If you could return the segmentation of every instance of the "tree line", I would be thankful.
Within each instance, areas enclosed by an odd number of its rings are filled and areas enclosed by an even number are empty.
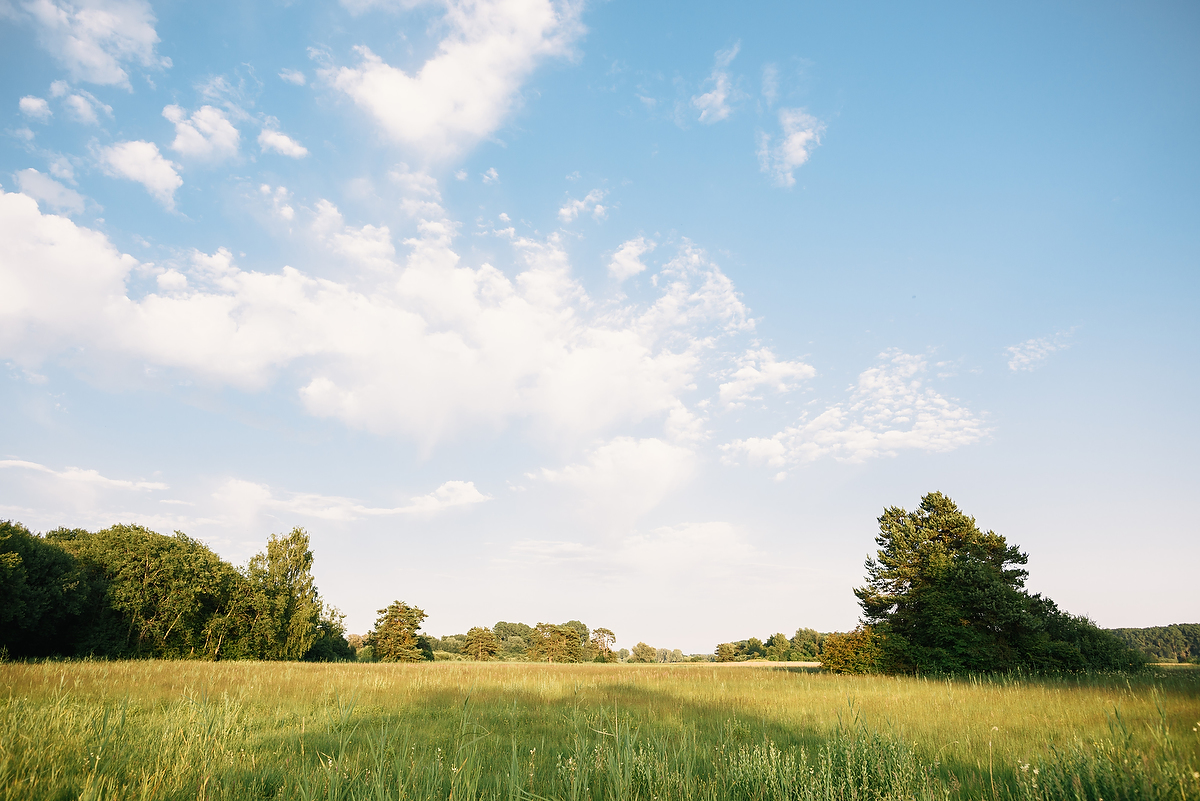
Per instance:
[[[667,663],[708,659],[703,656],[686,656],[678,649],[655,648],[641,641],[632,649],[615,649],[616,636],[612,630],[602,627],[591,629],[580,620],[571,620],[561,624],[542,623],[532,626],[524,623],[500,621],[491,627],[481,626],[472,627],[465,633],[436,637],[424,634],[419,629],[427,614],[421,609],[398,600],[378,612],[378,618],[372,630],[366,636],[350,635],[349,642],[359,661],[402,662],[438,661],[509,661],[563,663]]]
[[[265,550],[237,569],[204,545],[180,532],[168,537],[135,525],[117,525],[97,532],[60,528],[39,537],[17,522],[0,522],[0,653],[13,657],[88,656],[111,658],[173,658],[331,661],[352,658],[340,612],[322,601],[311,572],[313,557],[306,532],[298,528],[286,535],[272,535]]]
[[[1027,556],[998,533],[983,531],[944,494],[928,493],[913,512],[890,506],[879,519],[876,555],[866,561],[867,582],[854,591],[864,615],[854,632],[822,634],[811,628],[719,644],[712,655],[692,655],[639,642],[632,650],[615,648],[615,633],[574,619],[561,624],[501,622],[438,638],[421,631],[425,610],[398,600],[379,611],[375,627],[365,635],[346,635],[342,613],[323,601],[314,582],[309,537],[302,528],[270,537],[265,550],[237,568],[180,531],[169,537],[135,525],[117,525],[97,532],[60,528],[40,536],[15,522],[0,522],[0,657],[168,658],[412,662],[436,660],[667,663],[687,661],[820,661],[825,669],[853,673],[956,673],[1004,671],[1126,671],[1139,669],[1148,661],[1200,661],[1200,624],[1183,624],[1145,629],[1102,630],[1086,617],[1068,614],[1048,598],[1025,590]]]
[[[1136,649],[1144,654],[1152,661],[1161,662],[1200,663],[1200,624],[1173,624],[1168,626],[1141,628],[1125,628],[1111,629],[1112,633],[1121,639],[1128,647]]]

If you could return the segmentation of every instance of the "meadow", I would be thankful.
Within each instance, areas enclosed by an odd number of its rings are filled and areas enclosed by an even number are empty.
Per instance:
[[[930,678],[837,675],[796,667],[727,667],[711,664],[650,665],[469,663],[378,664],[159,661],[10,663],[0,665],[0,799],[705,799],[1045,799],[1200,798],[1200,671],[1183,669],[1133,676]]]

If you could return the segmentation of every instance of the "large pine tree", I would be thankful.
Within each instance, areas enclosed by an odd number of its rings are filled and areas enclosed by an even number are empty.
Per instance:
[[[1002,671],[1020,668],[1044,670],[1123,669],[1138,666],[1137,656],[1085,618],[1067,615],[1048,599],[1025,592],[1027,555],[993,531],[983,531],[946,496],[937,491],[924,496],[913,512],[892,506],[879,518],[878,553],[866,561],[867,584],[855,590],[867,622],[882,636],[884,665],[891,670],[949,672]]]

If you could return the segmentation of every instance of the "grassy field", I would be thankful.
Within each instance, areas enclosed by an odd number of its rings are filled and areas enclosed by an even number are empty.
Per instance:
[[[205,663],[156,661],[0,664],[0,799],[310,799],[530,799],[872,799],[1145,798],[1200,799],[1200,670],[1161,670],[1143,677],[1090,676],[1073,679],[934,679],[836,676],[798,668],[733,668],[710,664],[634,665]]]

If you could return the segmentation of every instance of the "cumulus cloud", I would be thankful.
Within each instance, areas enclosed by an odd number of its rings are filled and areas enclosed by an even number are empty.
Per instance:
[[[148,192],[168,209],[174,210],[174,193],[183,183],[175,169],[175,165],[163,157],[154,143],[142,141],[126,141],[99,150],[99,161],[105,172],[115,177],[125,178],[142,184]]]
[[[223,111],[210,105],[203,106],[188,117],[187,112],[173,103],[163,109],[162,116],[175,125],[176,136],[170,147],[183,156],[197,159],[218,160],[235,156],[239,150],[240,133],[228,119]]]
[[[493,133],[517,103],[519,87],[543,58],[566,54],[582,28],[578,20],[580,4],[559,0],[482,0],[460,3],[446,1],[443,25],[448,32],[431,58],[412,75],[387,63],[365,46],[355,48],[360,60],[357,66],[321,70],[322,77],[371,115],[391,138],[432,158],[450,157]]]
[[[512,278],[490,264],[466,268],[452,247],[453,226],[445,220],[425,220],[404,244],[408,252],[390,267],[390,236],[384,227],[347,226],[334,206],[318,208],[331,247],[364,248],[385,267],[347,283],[311,277],[288,266],[274,274],[242,270],[227,250],[196,255],[176,268],[186,279],[186,293],[176,279],[160,293],[134,297],[125,284],[137,261],[118,252],[102,234],[39,212],[32,198],[5,192],[0,201],[0,356],[29,366],[86,343],[90,361],[128,362],[173,371],[199,381],[260,390],[285,374],[308,412],[379,433],[398,434],[429,444],[472,427],[497,429],[519,420],[556,439],[594,437],[618,425],[674,416],[681,425],[687,421],[677,413],[715,341],[754,327],[732,283],[702,251],[685,242],[656,275],[657,296],[643,303],[595,304],[571,274],[569,260],[557,239],[514,238]]]
[[[746,400],[755,399],[755,393],[764,387],[781,393],[793,390],[799,381],[816,376],[815,368],[800,361],[778,361],[770,349],[763,348],[756,350],[748,350],[739,360],[739,366],[719,388],[720,401],[727,406],[741,406]]]
[[[317,204],[312,229],[331,249],[355,263],[375,270],[389,271],[397,266],[394,260],[396,252],[388,226],[374,226],[369,224],[359,227],[347,226],[342,215],[335,205],[322,198]]]
[[[729,460],[744,455],[751,463],[760,462],[776,467],[832,456],[839,461],[858,462],[881,456],[894,456],[899,450],[948,451],[979,441],[988,433],[981,419],[968,409],[922,385],[928,362],[922,357],[891,350],[880,355],[881,363],[862,373],[847,402],[834,405],[812,419],[807,417],[769,438],[753,438],[738,440],[723,446]]]
[[[646,266],[641,260],[641,256],[652,251],[657,244],[640,236],[623,243],[614,254],[608,266],[608,273],[618,281],[623,281],[645,270]]]
[[[778,186],[790,187],[795,185],[794,171],[808,160],[813,149],[818,146],[825,128],[824,123],[809,114],[803,109],[780,109],[778,116],[781,132],[777,139],[764,132],[759,135],[758,157],[761,171],[770,176]]]
[[[1007,367],[1013,371],[1031,371],[1036,369],[1053,353],[1071,347],[1069,339],[1072,332],[1059,332],[1052,337],[1030,339],[1006,349],[1008,357]]]
[[[301,144],[287,135],[273,128],[267,127],[260,132],[258,140],[263,152],[272,151],[291,158],[298,159],[307,156],[309,151]]]
[[[109,117],[113,116],[111,107],[103,103],[85,90],[66,97],[63,102],[72,118],[81,123],[91,125],[99,125],[97,109],[103,110]]]
[[[47,101],[43,98],[32,96],[26,96],[19,99],[19,110],[26,116],[43,122],[48,120],[52,116],[52,112]]]
[[[78,214],[83,212],[85,207],[84,198],[78,193],[64,186],[50,177],[30,168],[16,173],[16,179],[21,192],[58,211]]]
[[[70,467],[58,472],[44,465],[28,461],[8,459],[10,460],[0,460],[0,469],[16,469],[32,471],[49,475],[64,481],[110,489],[121,489],[141,491],[170,489],[168,485],[164,483],[107,478],[95,470]]]
[[[569,223],[573,221],[582,213],[586,213],[590,208],[594,216],[603,217],[604,207],[598,204],[607,194],[606,190],[596,189],[589,192],[583,199],[570,199],[558,210],[558,218],[564,223]]]
[[[41,43],[69,72],[73,79],[104,85],[129,86],[126,67],[133,63],[153,70],[171,66],[170,60],[158,56],[154,48],[160,40],[155,30],[156,20],[149,3],[144,0],[76,0],[70,3],[59,0],[31,0],[20,5],[33,19]]]
[[[732,84],[727,69],[740,50],[740,41],[731,48],[716,53],[714,68],[707,82],[712,87],[708,92],[691,97],[691,105],[700,112],[698,119],[701,123],[710,124],[726,119],[730,115],[732,110],[728,104],[732,90]]]

